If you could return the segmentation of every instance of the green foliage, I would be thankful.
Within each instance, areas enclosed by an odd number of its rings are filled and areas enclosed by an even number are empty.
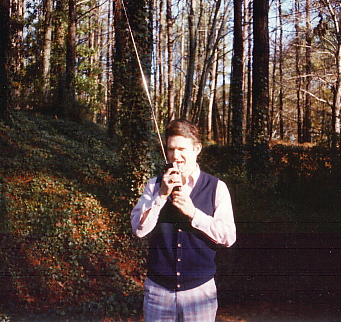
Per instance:
[[[199,161],[201,168],[202,168],[209,173],[214,174],[221,178],[225,178],[230,183],[240,182],[240,181],[244,182],[246,179],[246,163],[247,150],[244,148],[236,148],[229,146],[209,145],[206,147],[204,147],[203,151],[199,157]]]
[[[298,220],[302,222],[313,223],[317,226],[320,224],[326,227],[328,231],[338,230],[339,226],[341,210],[340,206],[341,194],[341,160],[339,151],[321,146],[317,146],[309,148],[300,146],[289,146],[277,145],[272,148],[273,171],[278,181],[276,185],[278,193],[286,199],[290,201],[300,215]]]
[[[15,126],[11,128],[0,123],[0,270],[0,301],[4,314],[0,316],[5,321],[15,320],[15,315],[19,308],[32,312],[40,311],[45,320],[62,320],[71,315],[79,320],[89,320],[98,321],[106,318],[121,319],[138,319],[142,303],[142,282],[145,276],[145,243],[132,236],[130,225],[130,212],[143,187],[142,183],[159,170],[156,164],[162,164],[158,146],[151,147],[147,139],[155,140],[150,133],[145,133],[141,141],[130,141],[122,137],[108,138],[102,129],[91,123],[81,125],[33,114],[18,112],[13,114]],[[240,149],[211,145],[204,149],[199,161],[202,169],[216,175],[226,182],[231,193],[238,232],[339,232],[340,223],[341,163],[340,155],[335,151],[321,147],[310,148],[278,145],[271,148],[268,182],[248,182],[246,168],[249,152],[246,148]],[[136,122],[137,133],[142,133],[144,128]],[[130,136],[136,139],[132,130]]]
[[[341,159],[338,151],[324,147],[318,147],[309,148],[301,146],[289,146],[277,145],[270,148],[269,163],[266,175],[267,180],[249,181],[247,167],[250,153],[246,148],[238,150],[230,147],[213,145],[204,148],[200,160],[200,164],[203,169],[217,176],[227,183],[231,194],[238,231],[243,232],[336,232],[340,231],[341,170]]]
[[[31,310],[49,310],[45,313],[65,317],[72,309],[73,315],[102,316],[127,316],[139,313],[141,303],[141,282],[144,277],[143,262],[143,244],[132,237],[129,220],[133,199],[130,191],[133,184],[128,182],[121,176],[126,165],[116,141],[108,138],[101,129],[90,123],[84,126],[31,114],[16,113],[14,116],[16,124],[12,129],[0,123],[0,133],[5,133],[9,138],[2,148],[3,152],[0,156],[0,208],[1,212],[0,235],[0,262],[2,291],[0,297],[3,304],[25,307]]]
[[[122,173],[122,177],[130,183],[130,192],[131,199],[137,198],[140,194],[147,177],[151,176],[153,172],[154,148],[155,136],[152,131],[151,110],[142,82],[141,72],[134,51],[131,38],[128,33],[126,21],[122,16],[115,21],[115,37],[120,40],[115,42],[113,65],[113,77],[111,115],[110,125],[114,123],[114,128],[109,129],[122,137],[122,153],[125,157],[125,166]],[[152,53],[152,45],[146,41],[151,34],[148,28],[148,22],[146,10],[146,2],[141,0],[127,3],[127,10],[131,25],[138,48],[139,55],[142,68],[146,71],[150,70],[150,66]]]

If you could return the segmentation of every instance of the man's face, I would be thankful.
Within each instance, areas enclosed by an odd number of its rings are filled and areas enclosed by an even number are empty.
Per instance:
[[[191,174],[196,168],[197,161],[197,157],[201,151],[202,145],[199,143],[194,144],[192,138],[186,138],[182,136],[170,136],[167,141],[167,155],[169,162],[177,162],[180,170],[183,176],[185,177]]]

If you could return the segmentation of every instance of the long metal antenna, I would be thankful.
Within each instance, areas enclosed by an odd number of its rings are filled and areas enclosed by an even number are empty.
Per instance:
[[[163,144],[156,117],[155,110],[153,106],[146,79],[142,66],[141,62],[137,48],[132,30],[129,21],[126,8],[123,0],[121,0],[128,26],[134,49],[137,59],[142,78],[144,88],[151,108],[152,116],[154,122],[162,152],[165,160],[166,164],[168,163],[167,158]]]

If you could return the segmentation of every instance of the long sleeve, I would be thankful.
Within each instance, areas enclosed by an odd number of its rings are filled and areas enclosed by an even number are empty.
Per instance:
[[[131,212],[131,223],[133,232],[136,236],[140,237],[144,237],[153,230],[157,222],[159,215],[160,211],[166,202],[166,200],[162,200],[159,195],[158,191],[155,187],[157,178],[153,178],[147,182],[146,186],[138,202]]]
[[[224,245],[227,247],[231,246],[236,240],[236,228],[234,220],[233,211],[230,194],[227,187],[225,183],[219,180],[217,185],[215,207],[215,211],[213,216],[209,216],[198,209],[196,209],[195,215],[192,221],[192,226],[206,234],[210,238],[216,243]]]
[[[231,246],[236,240],[236,231],[230,194],[225,183],[219,180],[217,185],[215,203],[215,211],[213,216],[209,216],[197,208],[196,208],[194,217],[191,223],[193,227],[201,231],[214,241],[215,243],[224,245],[227,247]],[[156,225],[160,212],[166,201],[161,199],[158,193],[160,187],[157,187],[156,178],[149,180],[140,199],[132,211],[131,216],[131,221],[133,233],[139,237],[143,237],[150,233]]]

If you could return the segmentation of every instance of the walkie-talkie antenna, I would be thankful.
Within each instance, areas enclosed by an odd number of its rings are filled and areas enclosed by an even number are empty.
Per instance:
[[[153,106],[146,79],[142,66],[138,51],[136,45],[134,37],[129,21],[126,8],[123,0],[121,0],[124,12],[127,22],[130,35],[133,45],[134,49],[137,59],[142,78],[143,86],[145,90],[151,109],[151,112],[152,116],[155,126],[161,148],[166,164],[168,163],[167,158],[163,144],[156,117],[155,110]]]

